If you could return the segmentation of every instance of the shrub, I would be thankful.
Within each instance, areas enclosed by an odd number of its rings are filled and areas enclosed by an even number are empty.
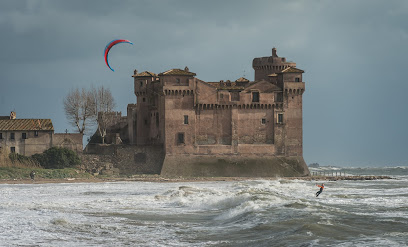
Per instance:
[[[16,153],[9,153],[9,158],[13,163],[16,162],[28,162],[33,160],[29,157]]]
[[[40,168],[40,166],[37,161],[31,158],[17,153],[13,153],[7,152],[7,149],[2,150],[0,147],[0,167],[18,167],[25,168],[23,167],[30,168]]]
[[[65,148],[52,147],[41,154],[36,154],[31,157],[36,160],[40,163],[40,165],[47,169],[60,169],[72,167],[76,166],[80,164],[80,159],[77,154],[73,151]]]

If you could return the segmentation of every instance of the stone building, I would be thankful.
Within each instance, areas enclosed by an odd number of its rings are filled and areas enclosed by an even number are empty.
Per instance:
[[[303,70],[296,68],[296,63],[286,61],[285,57],[279,57],[273,47],[272,56],[253,59],[253,67],[255,71],[255,80],[251,81],[245,78],[240,78],[234,81],[206,82],[196,78],[196,74],[187,69],[173,69],[157,74],[147,71],[142,72],[134,71],[134,90],[138,103],[128,105],[127,125],[128,129],[128,143],[139,146],[161,146],[165,157],[161,169],[161,175],[179,176],[301,176],[310,174],[303,158],[302,123],[302,97],[305,87],[302,76]]]
[[[41,153],[46,150],[52,147],[64,147],[78,152],[82,152],[82,134],[62,133],[55,133],[51,119],[16,119],[16,112],[11,112],[10,116],[0,116],[0,149],[6,149],[10,152],[14,153],[18,153],[26,156],[30,156],[37,153]]]

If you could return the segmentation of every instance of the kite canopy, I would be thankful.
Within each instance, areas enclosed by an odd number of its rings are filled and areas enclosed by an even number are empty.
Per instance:
[[[128,43],[133,45],[133,43],[128,40],[120,39],[116,39],[118,40],[113,40],[105,47],[104,56],[106,65],[113,71],[114,71],[109,64],[108,59],[108,55],[111,48],[115,45],[121,43]]]

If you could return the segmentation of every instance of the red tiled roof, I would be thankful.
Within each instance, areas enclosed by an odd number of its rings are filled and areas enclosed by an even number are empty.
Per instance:
[[[227,81],[229,82],[206,82],[206,83],[211,85],[215,87],[220,90],[241,90],[245,88],[244,86],[238,86],[234,83],[236,82],[231,82]]]
[[[156,74],[152,72],[147,71],[143,71],[145,72],[138,73],[134,75],[131,76],[133,77],[149,77],[156,76]]]
[[[243,77],[242,77],[238,79],[237,78],[236,82],[249,82],[249,80]]]
[[[281,71],[281,73],[304,73],[304,71],[300,69],[293,67],[289,67]]]
[[[54,130],[53,125],[51,119],[9,119],[7,120],[0,120],[0,131],[27,130]]]
[[[196,74],[195,73],[184,70],[178,69],[170,69],[170,70],[160,73],[159,76],[166,75],[179,75],[192,76],[196,76]]]

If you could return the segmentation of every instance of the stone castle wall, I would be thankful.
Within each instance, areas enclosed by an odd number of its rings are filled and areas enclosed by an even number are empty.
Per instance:
[[[159,146],[138,146],[130,145],[88,144],[82,156],[83,169],[93,173],[105,170],[111,170],[122,175],[143,174],[160,174],[162,168],[164,157],[163,147]],[[105,168],[110,166],[110,169]]]
[[[78,153],[82,152],[83,148],[83,143],[82,138],[83,140],[83,135],[79,133],[55,133],[52,138],[52,146],[55,147],[66,148],[74,151]]]
[[[305,176],[309,175],[309,171],[302,157],[287,157],[269,156],[247,155],[243,157],[235,155],[167,155],[164,162],[161,175],[167,177],[173,177],[177,176],[188,177],[238,177],[242,176],[249,177],[290,177]]]

